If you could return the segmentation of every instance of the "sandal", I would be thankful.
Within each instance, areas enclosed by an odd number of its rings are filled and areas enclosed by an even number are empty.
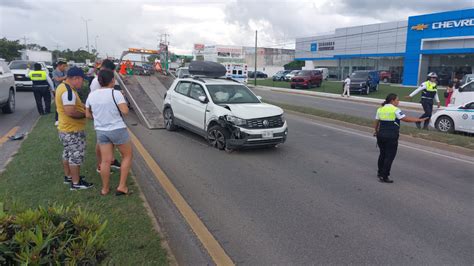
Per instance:
[[[118,196],[128,196],[134,193],[132,192],[134,191],[128,190],[128,192],[125,192],[117,190],[116,191],[115,195]]]

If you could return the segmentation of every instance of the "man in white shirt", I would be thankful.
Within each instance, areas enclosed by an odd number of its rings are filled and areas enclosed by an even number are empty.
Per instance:
[[[344,81],[343,84],[344,84],[343,89],[344,89],[342,95],[340,96],[344,97],[346,94],[348,98],[349,96],[350,98],[350,86],[351,82],[349,74]]]
[[[108,59],[104,59],[100,67],[100,70],[106,70],[115,71],[116,66],[115,65],[111,60]],[[90,85],[90,87],[91,93],[96,90],[100,88],[101,88],[101,86],[98,81],[98,77],[96,76],[92,81]]]

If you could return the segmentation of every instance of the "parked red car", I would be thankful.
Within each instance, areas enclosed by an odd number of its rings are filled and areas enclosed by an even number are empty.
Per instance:
[[[323,81],[322,73],[320,71],[314,70],[300,70],[291,80],[291,88],[297,88],[301,87],[303,88],[320,87]]]
[[[381,70],[380,72],[379,70],[379,77],[380,81],[383,81],[385,83],[389,82],[391,79],[391,72],[387,71],[385,71]]]

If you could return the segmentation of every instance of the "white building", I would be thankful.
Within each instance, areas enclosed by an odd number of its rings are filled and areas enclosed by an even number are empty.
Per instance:
[[[253,71],[255,66],[255,48],[251,47],[226,45],[213,45],[195,44],[193,52],[194,60],[202,60],[223,63],[243,63],[248,65],[250,71]],[[283,70],[283,66],[293,61],[295,56],[295,50],[291,49],[271,48],[257,48],[257,70],[261,71],[271,76],[280,70]]]

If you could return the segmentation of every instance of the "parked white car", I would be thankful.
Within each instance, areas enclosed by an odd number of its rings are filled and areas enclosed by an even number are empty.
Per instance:
[[[0,107],[3,113],[13,113],[15,110],[15,101],[16,89],[13,74],[4,60],[0,58]]]
[[[34,64],[37,62],[31,61],[19,60],[15,60],[10,62],[9,67],[14,76],[15,83],[17,88],[20,89],[27,89],[31,90],[32,88],[32,82],[28,76],[29,72],[33,70]],[[48,74],[49,72],[46,66],[43,62],[39,62],[42,66],[42,70],[46,71]]]
[[[184,128],[200,135],[207,139],[210,145],[222,150],[226,148],[230,150],[245,147],[273,147],[286,141],[288,130],[287,124],[283,115],[283,110],[279,107],[261,102],[260,98],[244,85],[235,80],[223,78],[214,78],[194,77],[190,78],[176,79],[168,91],[165,97],[163,111],[166,129],[171,131],[179,127]]]
[[[315,68],[315,70],[317,70],[321,72],[322,74],[322,76],[324,80],[328,80],[329,76],[329,72],[328,68]]]
[[[461,131],[463,132],[474,133],[474,100],[467,103],[456,107],[452,106],[438,111],[431,117],[431,126],[442,132],[448,132]]]
[[[302,70],[294,70],[289,73],[285,75],[285,81],[291,81],[292,78],[296,76],[297,73],[301,71]]]
[[[462,85],[459,89],[455,89],[452,96],[450,101],[449,106],[459,106],[469,102],[474,101],[474,80],[470,80],[467,84]]]

